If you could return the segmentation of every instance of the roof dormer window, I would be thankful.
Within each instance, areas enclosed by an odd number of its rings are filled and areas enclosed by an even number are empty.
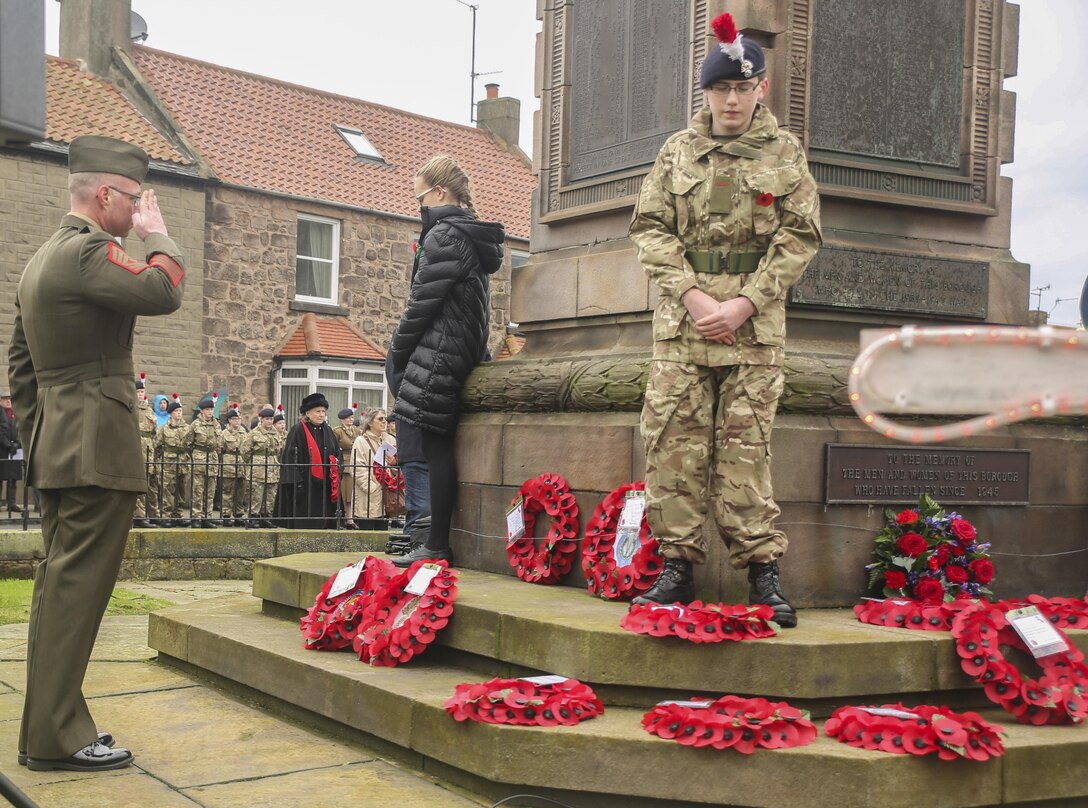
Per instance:
[[[334,128],[337,132],[352,149],[358,158],[380,162],[386,162],[383,156],[362,132],[356,129],[337,124],[333,124]]]

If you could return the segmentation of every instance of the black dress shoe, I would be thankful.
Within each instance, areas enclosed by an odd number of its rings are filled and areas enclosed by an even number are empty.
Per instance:
[[[444,560],[452,565],[453,561],[452,551],[448,548],[440,549],[431,549],[424,545],[415,549],[404,555],[393,559],[391,563],[400,568],[407,568],[417,561],[424,560]]]
[[[70,758],[65,758],[61,761],[47,760],[37,760],[39,767],[43,763],[49,763],[66,762],[82,755],[93,746],[102,746],[111,751],[115,742],[112,735],[107,732],[99,732],[97,743],[86,746]],[[30,768],[25,751],[18,754],[18,765]],[[70,771],[96,771],[97,767],[88,769],[85,767],[77,769],[70,769]],[[127,766],[129,763],[120,763],[107,769],[119,769],[123,766]],[[134,756],[125,749],[118,749],[128,754],[128,762],[132,762]],[[64,769],[70,767],[58,766],[53,766],[54,769]],[[42,769],[38,768],[33,771],[49,771],[49,769]]]

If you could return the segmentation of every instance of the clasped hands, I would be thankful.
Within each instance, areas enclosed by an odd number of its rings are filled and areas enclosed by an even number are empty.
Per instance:
[[[755,307],[748,298],[741,296],[721,302],[696,287],[683,294],[682,301],[695,323],[697,332],[706,340],[729,345],[735,344],[737,331],[755,312]]]

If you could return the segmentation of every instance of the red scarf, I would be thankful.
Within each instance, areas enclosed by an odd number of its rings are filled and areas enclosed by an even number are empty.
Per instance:
[[[302,424],[306,438],[310,459],[311,468],[310,472],[313,477],[320,480],[325,480],[325,462],[314,436],[308,424]],[[330,478],[331,500],[335,502],[338,494],[338,469],[336,463],[329,463]]]

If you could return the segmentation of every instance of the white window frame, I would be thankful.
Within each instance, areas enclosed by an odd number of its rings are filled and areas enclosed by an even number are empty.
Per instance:
[[[361,130],[340,124],[333,124],[334,128],[341,137],[355,153],[357,157],[372,161],[383,163],[387,162],[381,153]]]
[[[355,395],[354,390],[381,390],[381,407],[388,410],[389,395],[384,372],[384,364],[376,360],[293,360],[285,361],[275,369],[276,402],[284,402],[283,388],[287,386],[294,387],[305,387],[306,395],[316,392],[319,387],[342,387],[348,390],[348,402],[358,401],[359,397]],[[381,382],[364,382],[355,380],[355,372],[366,371],[380,376]],[[321,378],[319,370],[346,372],[349,377],[345,380]],[[283,379],[283,370],[306,370],[306,377]]]
[[[332,305],[338,305],[339,246],[340,242],[340,224],[338,220],[315,216],[310,214],[296,213],[297,221],[307,221],[322,224],[329,224],[332,228],[332,247],[330,297],[326,297],[303,295],[298,293],[298,262],[299,258],[324,263],[327,259],[298,254],[298,239],[296,227],[295,301]]]

